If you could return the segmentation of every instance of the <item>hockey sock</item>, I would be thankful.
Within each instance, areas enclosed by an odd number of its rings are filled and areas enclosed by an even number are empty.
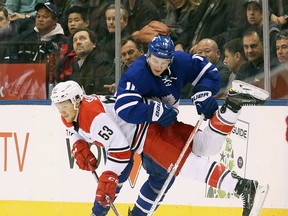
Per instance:
[[[142,216],[146,216],[151,208],[166,179],[160,179],[156,177],[150,176],[149,177],[149,178],[143,185],[140,190],[140,193],[134,206],[132,212],[133,215]],[[160,200],[161,203],[164,198],[165,194],[169,189],[173,183],[175,178],[170,182],[164,194]]]
[[[110,208],[110,206],[101,206],[99,202],[95,200],[94,203],[94,207],[93,205],[92,211],[95,215],[100,216],[105,216],[107,215]]]
[[[236,113],[233,112],[229,109],[225,109],[227,110],[223,113],[222,113],[218,111],[214,114],[209,123],[209,127],[215,132],[223,135],[227,135],[230,133],[240,114],[240,112]]]

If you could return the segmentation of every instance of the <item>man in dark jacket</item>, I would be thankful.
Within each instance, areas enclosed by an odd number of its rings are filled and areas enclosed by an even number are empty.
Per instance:
[[[24,62],[43,62],[50,58],[50,54],[59,52],[59,46],[62,42],[64,34],[63,29],[57,21],[58,11],[56,6],[49,2],[44,3],[38,3],[35,7],[36,12],[37,10],[35,21],[35,27],[32,29],[28,29],[20,34],[14,41],[16,44],[9,58],[12,59]]]
[[[237,37],[241,37],[242,30],[245,19],[245,13],[244,9],[242,5],[242,1],[228,0],[203,0],[197,9],[194,18],[191,22],[190,28],[183,32],[182,34],[175,43],[177,50],[188,50],[196,44],[203,38],[211,38],[215,40],[221,50],[223,45],[230,40]]]
[[[107,62],[103,60],[102,52],[101,52],[96,44],[96,37],[93,31],[87,29],[79,29],[74,33],[73,40],[73,46],[76,53],[79,59],[73,63],[73,71],[71,79],[75,81],[84,88],[86,94],[92,94],[94,93],[100,95],[104,95],[109,94],[108,90],[104,88],[104,84],[108,83],[110,70],[110,66]]]

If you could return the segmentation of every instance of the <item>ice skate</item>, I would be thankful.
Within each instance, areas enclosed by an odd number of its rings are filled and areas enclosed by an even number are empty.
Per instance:
[[[261,185],[259,184],[257,188],[256,193],[254,200],[254,203],[249,216],[260,216],[261,211],[263,207],[265,201],[269,190],[269,185],[267,184]]]
[[[268,92],[262,89],[239,80],[235,80],[232,82],[232,86],[228,93],[228,96],[225,101],[223,106],[222,111],[226,111],[226,107],[230,108],[233,112],[238,112],[239,109],[243,106],[262,104],[266,101],[269,96]]]
[[[130,209],[130,208],[129,206],[128,212],[128,216],[134,216],[134,215]]]
[[[255,180],[250,180],[242,178],[238,176],[235,177],[239,179],[239,181],[236,186],[235,191],[242,198],[243,202],[243,211],[242,216],[259,216],[259,215],[261,211],[268,192],[269,186],[267,185],[261,185]]]

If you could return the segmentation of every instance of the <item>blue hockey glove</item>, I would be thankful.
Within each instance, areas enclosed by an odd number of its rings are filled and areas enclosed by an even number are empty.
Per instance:
[[[167,127],[174,121],[175,121],[178,114],[178,110],[177,109],[172,107],[168,107],[168,106],[156,101],[151,101],[148,111],[148,122],[156,122],[165,127]]]
[[[197,112],[199,115],[204,114],[206,120],[207,119],[211,119],[213,115],[218,108],[218,104],[216,100],[212,95],[212,92],[210,91],[201,91],[196,93],[190,98],[192,99],[192,103],[196,106]]]

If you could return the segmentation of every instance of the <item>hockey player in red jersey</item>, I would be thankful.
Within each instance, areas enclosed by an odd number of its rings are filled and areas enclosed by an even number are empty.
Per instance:
[[[72,153],[81,169],[90,171],[89,166],[94,166],[98,163],[94,155],[90,150],[88,142],[99,146],[105,149],[107,154],[107,161],[105,165],[105,171],[101,174],[96,192],[96,197],[92,211],[92,215],[107,215],[109,208],[109,204],[105,197],[107,194],[112,201],[121,187],[118,187],[127,180],[131,169],[131,155],[135,152],[139,153],[143,152],[153,159],[164,168],[168,169],[171,163],[175,163],[187,139],[194,127],[175,120],[169,127],[163,127],[156,122],[141,124],[130,124],[125,122],[116,115],[112,105],[101,101],[99,97],[95,95],[85,95],[81,87],[75,81],[67,81],[58,84],[53,88],[51,98],[52,102],[57,108],[61,115],[63,123],[72,134],[71,139],[71,143],[73,143]],[[177,171],[176,175],[180,174],[192,180],[198,180],[211,186],[230,192],[235,192],[242,197],[244,202],[243,215],[248,216],[255,206],[255,196],[259,191],[267,193],[257,181],[245,179],[237,175],[218,163],[201,156],[208,156],[218,153],[221,146],[227,135],[232,129],[240,113],[239,111],[244,104],[254,104],[263,103],[266,99],[268,95],[263,91],[259,89],[241,82],[234,82],[228,97],[222,107],[213,114],[208,126],[202,131],[198,131],[185,156]],[[262,205],[265,199],[262,199],[261,204],[257,203],[257,208]],[[142,214],[148,214],[148,210]],[[132,215],[139,215],[131,212]]]

